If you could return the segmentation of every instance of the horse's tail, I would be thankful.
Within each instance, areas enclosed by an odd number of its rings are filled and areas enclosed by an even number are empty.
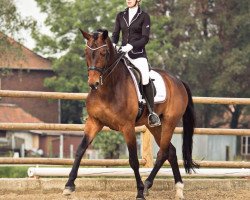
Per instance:
[[[192,169],[194,172],[194,168],[199,168],[199,165],[194,162],[192,158],[192,152],[193,140],[193,136],[196,119],[194,110],[194,106],[192,98],[192,94],[190,89],[188,85],[186,83],[182,82],[184,85],[188,95],[188,104],[185,112],[183,116],[183,144],[182,148],[183,158],[183,162],[186,173],[190,173]]]

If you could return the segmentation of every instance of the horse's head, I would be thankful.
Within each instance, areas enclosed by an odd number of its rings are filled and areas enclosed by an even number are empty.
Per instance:
[[[111,42],[108,36],[108,31],[106,30],[99,30],[91,34],[88,33],[80,29],[81,32],[83,36],[87,41],[86,47],[85,50],[85,55],[88,68],[88,82],[89,86],[93,89],[97,89],[100,84],[102,84],[102,76],[105,72],[105,71],[108,66],[110,59],[110,51],[111,51],[113,47]]]

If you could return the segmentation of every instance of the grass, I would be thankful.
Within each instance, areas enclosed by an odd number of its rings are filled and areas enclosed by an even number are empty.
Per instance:
[[[28,177],[27,171],[29,167],[30,166],[0,166],[0,178],[23,178]]]

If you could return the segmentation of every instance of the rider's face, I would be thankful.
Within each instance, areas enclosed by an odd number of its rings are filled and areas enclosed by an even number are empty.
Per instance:
[[[139,5],[138,4],[137,0],[126,0],[127,6],[130,8],[134,7],[135,5]]]

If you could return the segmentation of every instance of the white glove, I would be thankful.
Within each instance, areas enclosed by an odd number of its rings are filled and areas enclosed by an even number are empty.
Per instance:
[[[116,44],[114,43],[112,43],[114,48],[117,50],[115,51],[118,51],[120,47]]]
[[[132,50],[133,48],[133,46],[129,44],[125,45],[127,46],[122,46],[121,51],[126,53]]]

